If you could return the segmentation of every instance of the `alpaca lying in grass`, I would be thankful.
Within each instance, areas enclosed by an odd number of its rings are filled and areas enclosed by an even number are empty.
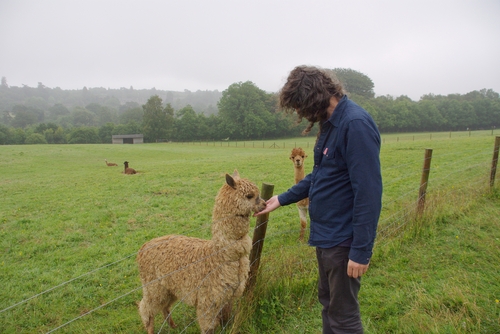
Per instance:
[[[216,197],[212,218],[212,239],[208,240],[178,235],[168,235],[154,239],[144,244],[138,253],[137,259],[143,288],[143,297],[139,304],[139,313],[149,334],[154,334],[154,316],[161,311],[171,327],[176,326],[170,314],[171,306],[178,300],[196,308],[197,318],[202,333],[213,333],[220,322],[224,323],[229,319],[232,303],[243,294],[249,272],[249,256],[252,246],[252,241],[248,235],[251,212],[259,212],[265,208],[265,202],[260,198],[258,188],[248,180],[240,178],[236,169],[232,177],[226,173],[226,182],[219,191]]]
[[[130,162],[126,161],[124,163],[124,174],[135,174],[137,173],[135,169],[129,167],[129,163]]]
[[[107,166],[119,166],[115,163],[108,163],[107,159],[105,159],[105,162]]]

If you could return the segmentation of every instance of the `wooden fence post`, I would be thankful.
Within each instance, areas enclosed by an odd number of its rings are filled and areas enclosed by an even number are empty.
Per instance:
[[[495,178],[497,167],[499,154],[500,144],[500,136],[496,136],[494,148],[490,177],[490,188],[492,189],[494,186]]]
[[[421,178],[417,208],[417,213],[419,216],[423,213],[425,206],[425,199],[427,186],[430,172],[430,168],[432,156],[432,149],[426,149],[425,151],[425,155],[423,168]]]
[[[261,215],[256,218],[256,225],[254,229],[252,244],[252,249],[250,255],[250,267],[249,278],[247,282],[246,291],[252,289],[256,281],[258,271],[260,263],[260,259],[263,248],[267,226],[268,219],[269,213]],[[274,185],[270,184],[262,183],[261,198],[267,201],[269,199],[273,196]]]

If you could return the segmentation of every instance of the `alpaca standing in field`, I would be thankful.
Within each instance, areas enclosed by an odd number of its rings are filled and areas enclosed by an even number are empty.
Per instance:
[[[294,164],[294,168],[295,184],[301,181],[305,176],[304,160],[307,156],[303,149],[299,147],[293,149],[289,158]],[[310,199],[306,198],[296,203],[298,209],[300,220],[301,228],[300,233],[299,240],[303,241],[306,227],[307,225],[307,218],[308,212],[309,200]]]
[[[129,167],[129,163],[130,162],[126,161],[124,163],[124,174],[135,174],[137,173],[135,169]]]
[[[212,239],[208,240],[178,235],[168,235],[154,239],[144,244],[138,252],[137,260],[143,288],[143,297],[139,304],[139,314],[149,334],[154,334],[154,316],[161,311],[171,327],[176,327],[170,313],[171,306],[178,300],[196,308],[197,319],[202,333],[213,334],[219,323],[225,323],[229,319],[232,303],[243,294],[249,274],[249,256],[252,246],[252,239],[248,236],[251,212],[259,212],[265,208],[265,201],[260,198],[258,188],[248,180],[240,178],[236,169],[232,177],[226,173],[226,182],[219,191],[216,197],[212,217]]]
[[[107,166],[119,166],[115,163],[109,163],[108,164],[107,159],[105,159],[105,162]]]

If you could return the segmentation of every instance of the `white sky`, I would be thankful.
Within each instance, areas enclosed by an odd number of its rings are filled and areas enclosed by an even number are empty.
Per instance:
[[[6,77],[8,85],[37,87],[38,81],[51,88],[80,89],[84,87],[129,88],[141,89],[154,87],[163,90],[224,90],[233,83],[251,81],[264,91],[275,92],[281,88],[289,71],[299,64],[316,65],[327,68],[350,68],[366,75],[374,82],[376,95],[408,96],[415,100],[428,93],[439,94],[465,93],[485,88],[500,92],[500,0],[344,0],[136,0],[0,0],[0,77]]]

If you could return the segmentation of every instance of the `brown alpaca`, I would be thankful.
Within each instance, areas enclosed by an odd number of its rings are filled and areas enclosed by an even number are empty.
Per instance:
[[[293,149],[289,158],[293,163],[294,165],[295,185],[305,177],[304,161],[307,156],[303,149],[299,147]],[[296,203],[298,209],[300,220],[301,227],[299,239],[301,242],[304,238],[304,235],[307,224],[307,218],[308,212],[309,200],[310,199],[306,198]]]
[[[106,159],[105,158],[105,162],[107,166],[119,166],[115,163],[108,163]]]
[[[154,318],[157,313],[161,312],[172,328],[176,326],[170,314],[171,306],[178,300],[196,308],[197,319],[202,333],[214,333],[217,326],[229,319],[232,303],[243,294],[249,272],[249,256],[252,246],[252,239],[248,236],[251,212],[257,212],[265,209],[265,202],[260,198],[258,188],[248,180],[240,178],[236,169],[232,177],[226,173],[226,182],[219,191],[216,197],[212,217],[212,239],[208,240],[178,235],[169,235],[153,239],[142,246],[137,257],[140,275],[143,287],[143,297],[139,304],[139,313],[148,334],[154,334]]]
[[[129,163],[130,162],[126,161],[124,163],[124,174],[135,174],[137,173],[135,169],[129,167]]]

